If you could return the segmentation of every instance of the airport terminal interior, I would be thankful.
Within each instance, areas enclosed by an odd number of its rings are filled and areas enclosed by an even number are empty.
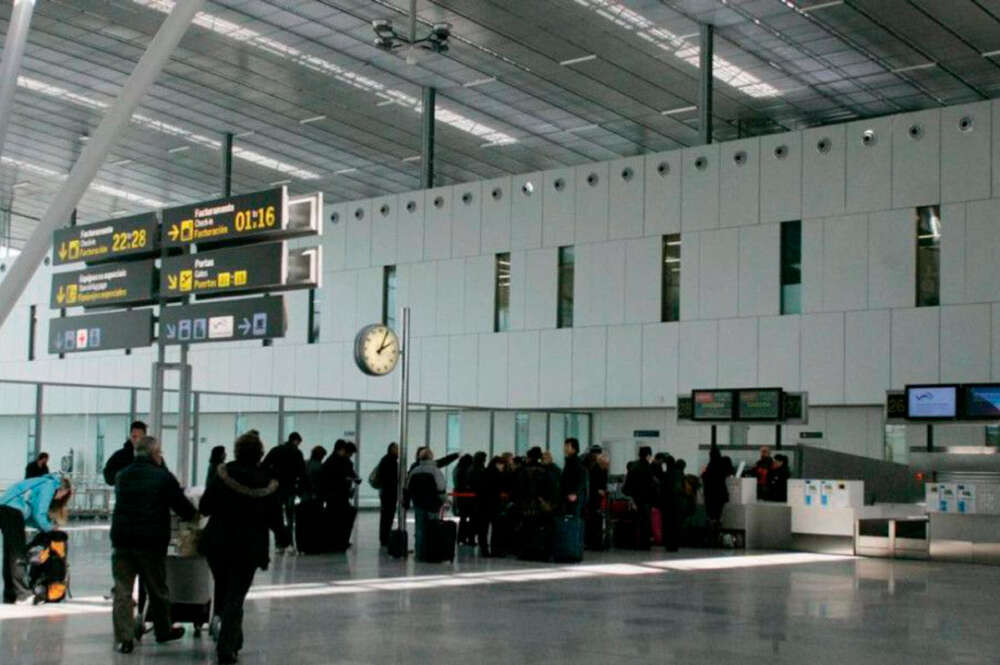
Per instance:
[[[3,543],[0,664],[209,663],[409,664],[800,663],[996,663],[1000,548],[1000,0],[2,0],[0,74],[0,531]]]

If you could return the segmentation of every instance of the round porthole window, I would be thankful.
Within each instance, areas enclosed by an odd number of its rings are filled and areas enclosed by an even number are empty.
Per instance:
[[[738,166],[742,166],[746,164],[747,160],[747,153],[744,151],[737,151],[733,156],[733,162]]]
[[[657,173],[662,177],[669,175],[670,171],[670,167],[669,163],[665,162],[660,162],[657,166]]]
[[[534,184],[530,181],[528,181],[523,184],[521,189],[522,193],[526,196],[530,196],[534,191]]]
[[[45,266],[49,266],[51,262],[51,260],[49,256],[46,256],[43,261],[43,262]]]
[[[502,189],[499,187],[492,189],[491,196],[493,199],[498,201],[502,198],[503,194]]]
[[[556,191],[563,191],[565,188],[565,180],[562,178],[558,178],[553,182],[553,186]]]
[[[596,186],[599,181],[599,176],[593,172],[588,175],[587,180],[588,185],[592,187]]]
[[[625,167],[622,171],[621,176],[623,180],[627,182],[632,180],[634,177],[634,170],[630,167]]]
[[[874,131],[870,129],[863,131],[861,139],[863,145],[869,147],[876,145],[877,141],[877,137]]]
[[[832,141],[828,137],[824,137],[817,142],[817,151],[822,154],[826,154],[830,152],[832,148]]]
[[[464,204],[469,205],[473,200],[473,194],[470,192],[466,192],[462,195],[461,199]]]
[[[703,156],[699,156],[694,163],[695,168],[700,171],[704,171],[708,166],[708,161],[707,157]]]
[[[786,145],[780,145],[775,147],[773,152],[775,159],[784,159],[787,157],[789,149]]]
[[[389,215],[390,211],[390,206],[387,204],[383,204],[380,208],[380,212],[383,217],[385,217]]]
[[[363,208],[359,208],[355,211],[354,215],[357,220],[361,220],[365,217]]]
[[[414,213],[417,209],[417,205],[415,201],[411,200],[407,202],[406,206],[406,210],[410,213]]]
[[[924,134],[924,130],[922,125],[918,123],[915,123],[909,127],[908,132],[909,137],[914,140],[920,140]]]
[[[0,264],[0,272],[5,272],[7,268],[6,264]]]
[[[444,207],[444,201],[443,197],[439,196],[434,199],[433,203],[434,207],[440,209]]]
[[[963,116],[959,121],[959,127],[960,131],[965,132],[971,132],[974,126],[974,122],[972,116]]]
[[[333,212],[330,216],[329,220],[332,224],[336,224],[339,223],[339,213],[337,212]]]

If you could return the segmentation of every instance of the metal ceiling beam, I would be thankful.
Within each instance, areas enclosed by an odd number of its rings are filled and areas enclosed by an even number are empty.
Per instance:
[[[435,168],[434,157],[436,102],[436,88],[426,85],[422,90],[422,121],[421,142],[422,147],[421,156],[421,189],[429,189],[434,187],[434,172]]]
[[[0,327],[5,322],[50,247],[52,233],[66,222],[118,138],[129,125],[132,114],[167,62],[198,11],[203,7],[205,0],[189,0],[177,4],[165,20],[122,89],[115,103],[110,107],[56,196],[13,264],[7,276],[0,284]]]
[[[2,61],[0,65],[0,152],[4,147],[7,129],[12,111],[14,94],[17,88],[17,79],[19,74],[28,32],[32,17],[35,4],[35,0],[14,0],[12,11],[5,40]]]
[[[714,29],[711,24],[700,24],[700,31],[699,72],[700,77],[699,86],[699,105],[698,109],[699,125],[699,138],[701,144],[710,144],[712,140],[712,113],[713,79]]]

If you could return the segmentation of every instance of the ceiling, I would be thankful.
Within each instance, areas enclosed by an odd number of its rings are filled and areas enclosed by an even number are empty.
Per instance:
[[[450,50],[444,55],[423,51],[408,65],[405,51],[385,52],[374,47],[371,20],[389,18],[403,32],[408,22],[408,0],[216,0],[207,2],[78,207],[80,222],[217,196],[221,189],[221,144],[226,131],[235,134],[233,191],[255,191],[285,181],[296,194],[322,190],[329,200],[347,200],[419,188],[421,85],[437,87],[436,182],[448,184],[676,148],[697,143],[698,24],[715,25],[714,135],[719,140],[989,98],[1000,94],[1000,63],[990,52],[1000,49],[1000,0],[418,0],[419,34],[440,20],[453,24]],[[37,0],[0,171],[0,245],[21,246],[168,12],[173,0]],[[6,32],[11,2],[0,9],[0,29]]]

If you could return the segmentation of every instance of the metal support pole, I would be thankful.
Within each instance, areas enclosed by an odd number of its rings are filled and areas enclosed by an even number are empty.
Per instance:
[[[177,3],[156,34],[132,74],[122,87],[118,98],[104,116],[99,126],[85,146],[79,158],[10,268],[6,277],[0,284],[0,327],[6,321],[50,247],[53,232],[63,225],[104,162],[111,148],[128,125],[140,101],[156,79],[196,14],[202,9],[205,0],[187,0]]]
[[[775,450],[782,450],[782,425],[778,423],[775,427]]]
[[[429,189],[434,187],[434,158],[436,89],[425,85],[422,89],[422,124],[421,139],[422,143],[421,158],[421,189]]]
[[[5,40],[2,61],[0,65],[0,151],[4,147],[7,129],[12,112],[13,100],[17,85],[18,74],[20,70],[28,32],[36,0],[14,0]]]
[[[357,462],[358,470],[360,470],[361,460],[362,419],[362,410],[360,401],[355,401],[355,443],[357,451]],[[359,505],[359,499],[360,491],[356,489],[354,493],[353,502],[354,508],[357,509]]]
[[[130,424],[137,419],[137,388],[130,389],[129,410],[129,416],[128,420]]]
[[[277,439],[276,444],[279,445],[285,442],[285,397],[279,395],[278,400],[278,411],[277,415],[278,419],[277,428]]]
[[[157,346],[157,361],[153,362],[151,377],[150,397],[149,434],[157,440],[162,442],[163,416],[164,373],[165,355],[165,348],[161,342]]]
[[[712,424],[710,430],[711,430],[710,439],[710,444],[717,445],[717,425]]]
[[[222,191],[223,197],[230,197],[232,194],[232,170],[233,148],[233,133],[227,132],[224,136],[222,151],[222,171],[223,175],[222,182]]]
[[[551,450],[550,440],[551,430],[551,413],[546,411],[545,432],[545,448],[547,452]]]
[[[711,24],[701,24],[700,29],[700,54],[699,73],[700,77],[698,114],[699,118],[699,136],[701,144],[710,144],[712,140],[712,109],[713,75],[714,29]]]
[[[191,486],[198,486],[199,455],[200,433],[200,392],[193,392],[193,401],[191,431],[192,448],[191,465]]]
[[[491,459],[495,454],[495,412],[490,410],[489,417],[489,452]]]
[[[43,418],[44,390],[44,385],[41,383],[36,384],[35,407],[35,427],[34,450],[34,454],[35,460],[42,449]]]
[[[927,424],[926,429],[926,452],[934,452],[934,432],[932,424]]]
[[[425,410],[424,437],[424,441],[423,445],[427,447],[431,447],[431,417],[432,413],[430,405],[426,405]]]
[[[398,480],[397,503],[398,529],[406,536],[406,507],[403,499],[403,495],[406,484],[406,473],[409,397],[409,367],[410,333],[409,329],[410,311],[409,307],[403,307],[400,318],[402,325],[401,329],[400,352],[401,370],[399,408],[399,431],[398,444],[399,448],[398,465]],[[402,556],[407,556],[405,550]]]
[[[177,430],[178,444],[178,451],[177,476],[182,486],[186,487],[191,474],[191,448],[190,425],[192,402],[191,398],[192,388],[192,370],[188,360],[188,344],[180,347],[180,379],[178,411],[178,426]]]

